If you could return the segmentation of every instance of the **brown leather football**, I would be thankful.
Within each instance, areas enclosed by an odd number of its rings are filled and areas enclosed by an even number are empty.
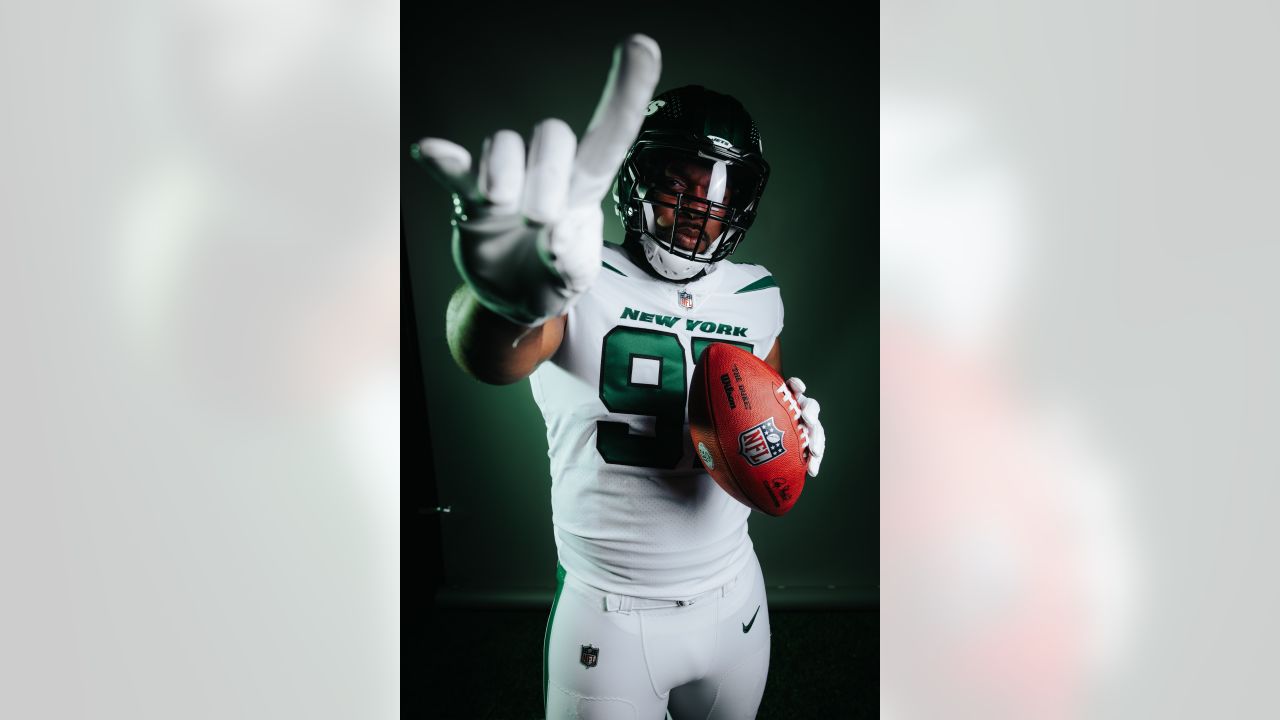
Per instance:
[[[772,367],[749,352],[726,343],[712,343],[702,353],[695,368],[690,388],[688,413],[693,446],[707,471],[726,492],[747,506],[773,516],[783,516],[795,505],[803,489],[808,461],[808,450],[799,427],[799,410],[785,382]]]

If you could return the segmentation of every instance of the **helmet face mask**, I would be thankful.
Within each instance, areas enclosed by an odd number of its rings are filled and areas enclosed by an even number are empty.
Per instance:
[[[736,100],[693,85],[662,93],[650,106],[651,112],[620,169],[614,185],[615,208],[628,235],[639,238],[649,261],[660,275],[673,280],[691,278],[734,252],[753,223],[770,169],[760,154],[759,135],[751,118]]]
[[[741,168],[731,168],[726,160],[643,142],[632,153],[634,175],[628,209],[639,209],[637,221],[628,228],[651,240],[667,252],[684,259],[704,263],[717,262],[731,254],[753,219],[747,204],[735,198],[750,198],[750,192],[735,193],[736,187],[750,188],[757,183]],[[677,229],[693,230],[696,242],[677,238]]]

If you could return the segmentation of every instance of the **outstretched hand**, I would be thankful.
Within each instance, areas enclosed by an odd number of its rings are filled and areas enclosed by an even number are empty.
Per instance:
[[[412,154],[455,196],[453,255],[460,272],[483,305],[517,323],[532,327],[565,312],[593,283],[600,270],[603,229],[601,203],[640,128],[661,71],[661,55],[656,41],[635,33],[618,44],[600,102],[580,142],[565,121],[550,117],[535,126],[527,153],[521,136],[512,130],[500,130],[485,140],[478,163],[459,145],[440,138],[425,137],[413,146]]]

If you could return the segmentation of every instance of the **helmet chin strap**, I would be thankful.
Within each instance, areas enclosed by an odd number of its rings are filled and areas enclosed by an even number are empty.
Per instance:
[[[714,271],[718,263],[707,263],[687,259],[671,253],[655,239],[657,227],[652,208],[648,203],[641,203],[644,220],[647,230],[641,234],[641,244],[646,258],[654,270],[664,277],[671,280],[683,280],[692,278],[704,269],[708,274]],[[723,231],[702,255],[711,255],[725,237]]]
[[[664,277],[673,280],[681,280],[690,279],[702,271],[713,272],[716,267],[717,263],[704,263],[678,257],[663,248],[649,235],[645,234],[642,239],[642,247],[646,258],[655,271]]]

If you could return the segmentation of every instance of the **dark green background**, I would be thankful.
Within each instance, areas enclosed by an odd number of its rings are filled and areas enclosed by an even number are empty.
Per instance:
[[[766,265],[779,282],[786,310],[783,353],[785,373],[802,377],[821,404],[829,445],[820,477],[809,480],[799,504],[783,519],[753,514],[749,527],[775,605],[874,604],[878,596],[877,363],[876,163],[875,62],[870,26],[854,34],[824,15],[792,3],[772,9],[712,4],[675,12],[673,6],[564,9],[489,10],[476,3],[422,19],[405,14],[402,70],[402,203],[440,503],[454,510],[442,518],[445,579],[442,602],[545,602],[554,585],[555,553],[550,517],[550,483],[544,423],[526,381],[507,387],[489,387],[467,377],[449,357],[444,334],[445,307],[459,280],[450,255],[450,197],[407,157],[409,143],[428,134],[456,141],[477,155],[485,136],[506,127],[528,136],[534,124],[545,117],[562,117],[581,135],[601,94],[614,44],[629,32],[644,32],[658,41],[664,56],[659,90],[695,82],[739,98],[757,120],[772,173],[756,224],[732,260]],[[619,243],[622,233],[610,202],[606,202],[605,240]],[[419,431],[406,426],[403,444],[426,442]],[[403,570],[412,574],[416,558],[405,556]]]

